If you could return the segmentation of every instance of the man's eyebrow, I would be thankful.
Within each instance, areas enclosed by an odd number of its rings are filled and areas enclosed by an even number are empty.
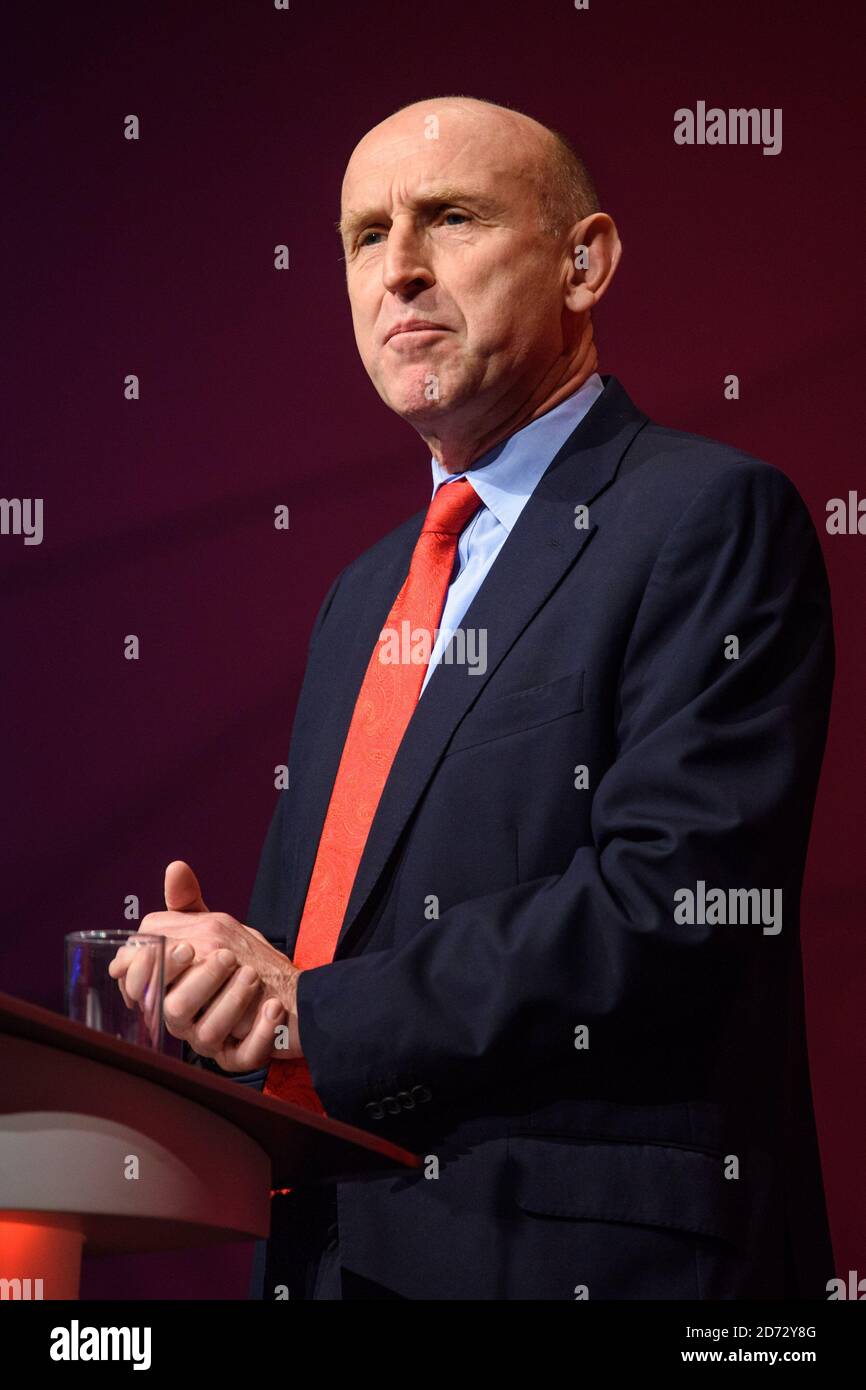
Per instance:
[[[499,205],[497,200],[480,192],[454,186],[444,186],[424,192],[409,200],[411,207],[421,210],[453,205],[470,206],[482,213],[493,211]],[[349,242],[360,228],[369,224],[389,220],[381,207],[371,207],[360,211],[347,213],[335,226],[344,241]]]

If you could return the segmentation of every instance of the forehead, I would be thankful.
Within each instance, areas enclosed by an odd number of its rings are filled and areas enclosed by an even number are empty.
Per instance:
[[[355,149],[347,167],[342,189],[343,211],[374,201],[423,196],[425,189],[443,185],[490,194],[519,196],[522,190],[531,191],[540,157],[539,143],[533,132],[521,130],[517,122],[494,115],[433,106],[400,112],[368,133]]]

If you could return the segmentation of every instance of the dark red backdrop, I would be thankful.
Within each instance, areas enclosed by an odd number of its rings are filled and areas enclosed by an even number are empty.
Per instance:
[[[860,7],[753,0],[697,8],[691,0],[594,0],[585,13],[566,0],[353,4],[298,0],[279,13],[268,0],[113,3],[20,5],[7,39],[5,194],[12,211],[4,496],[44,497],[45,541],[39,547],[2,535],[5,804],[13,811],[4,839],[2,988],[52,1007],[62,1007],[62,935],[70,929],[120,925],[124,895],[139,893],[144,911],[158,907],[164,862],[184,856],[198,869],[209,905],[243,916],[273,797],[273,767],[284,760],[312,617],[335,571],[429,498],[429,461],[422,443],[380,404],[356,359],[334,225],[344,164],[358,136],[401,103],[456,90],[514,104],[573,136],[585,155],[625,242],[620,275],[596,317],[604,371],[615,372],[640,406],[664,422],[730,441],[785,468],[803,494],[821,531],[834,594],[838,655],[835,707],[812,844],[803,914],[814,1083],[839,1271],[863,1267],[866,1211],[862,1180],[864,814],[862,588],[864,538],[825,535],[825,501],[861,485],[863,347],[860,272]],[[249,1253],[235,1251],[86,1264],[85,1295],[243,1297]],[[783,151],[773,158],[754,147],[679,147],[673,142],[674,110],[707,105],[783,108]],[[141,401],[123,400],[125,374],[141,376]],[[725,374],[740,375],[741,401],[723,400]],[[273,246],[290,245],[291,270],[273,270]],[[141,660],[123,660],[123,637],[140,635]],[[123,118],[139,115],[141,140],[123,140]],[[271,525],[277,503],[291,507],[288,533]]]

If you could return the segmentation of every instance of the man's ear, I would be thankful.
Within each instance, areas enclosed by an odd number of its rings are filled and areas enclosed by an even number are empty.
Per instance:
[[[566,265],[565,307],[573,313],[585,313],[592,310],[606,290],[616,271],[622,252],[622,244],[614,221],[607,213],[594,213],[575,224],[569,235],[570,263]]]

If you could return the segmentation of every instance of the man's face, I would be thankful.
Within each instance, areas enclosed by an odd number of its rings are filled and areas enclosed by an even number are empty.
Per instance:
[[[367,135],[352,155],[343,184],[342,223],[348,286],[357,345],[366,369],[384,402],[424,432],[435,433],[444,420],[478,417],[521,404],[538,386],[563,351],[563,288],[567,266],[561,242],[541,229],[535,172],[544,149],[541,137],[500,112],[437,104],[415,106],[390,118]],[[430,116],[438,117],[438,139],[427,138]]]

